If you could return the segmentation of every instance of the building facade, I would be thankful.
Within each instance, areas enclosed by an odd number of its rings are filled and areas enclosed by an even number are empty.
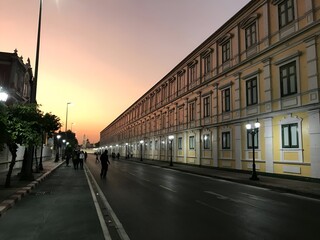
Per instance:
[[[320,178],[320,104],[319,100],[320,38],[320,0],[252,0],[207,39],[109,125],[100,132],[100,146],[121,154],[157,160],[169,160],[172,152],[173,162],[234,169],[252,170],[253,148],[255,149],[255,159],[257,171],[263,172]],[[260,122],[259,131],[253,136],[246,128],[246,124]],[[169,135],[175,136],[171,143],[168,138]]]

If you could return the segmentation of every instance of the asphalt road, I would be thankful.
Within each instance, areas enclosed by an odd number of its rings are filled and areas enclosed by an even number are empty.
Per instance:
[[[100,165],[89,159],[87,164],[112,208],[131,240],[176,240],[247,239],[319,239],[319,233],[318,229],[320,212],[320,201],[312,199],[281,192],[277,192],[261,188],[189,174],[164,168],[120,160],[112,161],[108,172],[107,179],[99,179]]]

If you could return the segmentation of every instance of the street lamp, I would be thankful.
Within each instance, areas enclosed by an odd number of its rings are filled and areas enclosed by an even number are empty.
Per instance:
[[[126,158],[125,156],[126,159],[129,158],[128,149],[128,143],[124,144],[126,145]]]
[[[67,127],[68,115],[68,106],[73,103],[69,102],[67,103],[66,112],[66,119],[65,132],[67,131]]]
[[[35,70],[35,76],[34,78],[32,92],[30,101],[31,103],[35,103],[36,101],[37,85],[38,77],[39,56],[40,48],[40,39],[41,27],[42,9],[42,4],[43,0],[40,0],[39,15],[38,24],[37,41],[36,55]]]
[[[142,146],[144,142],[143,140],[140,140],[140,148],[141,156],[140,161],[144,160],[142,158]]]
[[[59,160],[60,148],[60,141],[61,135],[58,135],[56,136],[57,140],[57,149],[55,161],[56,162],[60,161]]]
[[[170,166],[173,166],[172,157],[173,153],[172,155],[173,147],[172,148],[173,143],[174,135],[170,135],[168,138],[170,142],[171,153],[170,160]]]
[[[8,98],[9,94],[8,96],[8,92],[7,94],[4,90],[3,92],[3,88],[1,86],[0,89],[0,101],[2,102],[6,102]]]
[[[252,145],[252,154],[253,160],[252,167],[253,171],[252,172],[252,177],[251,175],[250,180],[259,180],[259,177],[258,179],[256,171],[255,156],[255,135],[259,132],[260,124],[257,119],[256,123],[254,125],[248,124],[250,123],[246,124],[246,128],[252,136],[251,135]]]

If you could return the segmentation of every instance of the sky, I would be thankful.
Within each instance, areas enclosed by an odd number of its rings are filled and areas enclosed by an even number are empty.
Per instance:
[[[43,0],[40,51],[37,94],[37,103],[41,105],[40,109],[45,113],[49,112],[59,117],[63,126],[61,130],[65,131],[66,125],[67,102],[72,102],[68,107],[68,114],[67,129],[74,131],[80,144],[87,138],[92,144],[98,142],[100,138],[100,132],[152,87],[236,13],[250,1],[248,0],[68,0]],[[35,61],[38,23],[40,0],[0,0],[0,52],[12,52],[17,49],[18,55],[23,57],[25,64],[29,57],[34,70]]]

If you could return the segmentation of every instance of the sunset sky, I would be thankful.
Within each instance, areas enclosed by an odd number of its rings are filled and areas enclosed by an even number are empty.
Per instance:
[[[82,143],[84,135],[93,143],[99,141],[101,131],[179,63],[184,58],[245,5],[250,0],[43,0],[41,40],[38,84],[37,99],[43,112],[50,112],[60,117],[64,132],[65,127],[67,102],[73,102],[68,108],[68,129],[72,129],[76,134],[78,141]],[[0,52],[12,52],[18,48],[18,56],[22,55],[25,62],[29,57],[34,70],[35,65],[36,43],[40,0],[0,0]]]

